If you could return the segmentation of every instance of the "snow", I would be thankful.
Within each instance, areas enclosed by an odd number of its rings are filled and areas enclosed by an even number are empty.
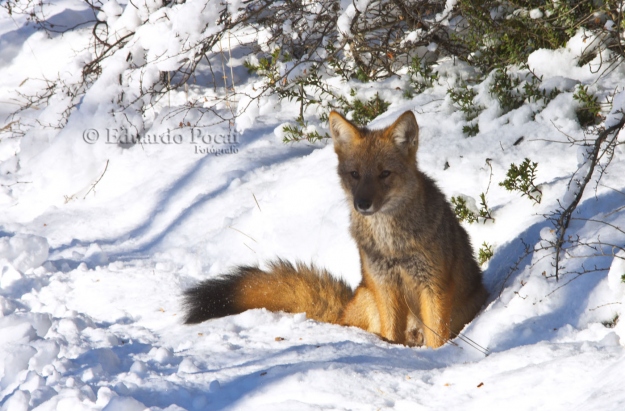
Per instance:
[[[539,19],[543,17],[543,14],[541,10],[539,9],[532,9],[531,11],[530,9],[529,16],[533,19]]]
[[[468,77],[469,67],[445,61],[437,70],[446,80],[408,101],[395,89],[406,85],[399,79],[357,85],[359,97],[379,94],[393,105],[371,125],[385,127],[405,110],[414,110],[420,127],[418,166],[437,181],[446,196],[464,196],[469,204],[479,204],[479,194],[485,191],[496,222],[467,225],[476,253],[483,241],[493,245],[495,256],[485,267],[484,281],[491,295],[482,313],[462,333],[490,352],[488,356],[460,339],[435,350],[389,344],[359,329],[316,323],[305,316],[256,310],[191,326],[181,324],[180,293],[197,281],[224,273],[236,264],[261,264],[275,257],[316,263],[355,286],[360,279],[357,247],[348,232],[349,207],[336,176],[337,161],[331,143],[282,144],[282,126],[298,116],[298,105],[269,96],[253,103],[232,128],[227,124],[202,129],[211,136],[236,134],[236,151],[222,152],[232,145],[200,142],[172,111],[186,102],[180,93],[161,103],[153,121],[137,133],[182,135],[181,143],[156,142],[128,147],[106,143],[107,131],[127,126],[108,115],[110,96],[119,88],[118,75],[127,72],[126,54],[112,57],[63,130],[35,126],[21,138],[0,138],[0,410],[272,410],[483,409],[616,410],[625,407],[625,320],[606,327],[625,308],[625,254],[598,256],[588,252],[565,257],[566,272],[599,269],[582,275],[566,274],[557,282],[541,273],[553,273],[550,256],[538,251],[521,260],[525,243],[532,246],[554,239],[553,227],[543,218],[572,194],[567,184],[585,158],[569,144],[566,135],[584,138],[572,107],[575,84],[589,85],[597,95],[606,96],[620,84],[611,108],[605,111],[606,126],[616,123],[625,104],[623,65],[604,77],[590,70],[599,60],[578,68],[576,57],[585,45],[580,32],[562,50],[538,50],[529,57],[530,68],[544,77],[543,87],[564,90],[532,119],[535,107],[527,105],[503,115],[485,83],[478,86],[476,100],[488,108],[477,119],[481,133],[470,139],[462,134],[463,117],[446,95],[447,81]],[[19,17],[0,16],[0,112],[3,121],[15,109],[13,92],[33,90],[39,79],[79,75],[86,37],[92,28],[46,37]],[[198,37],[201,30],[216,30],[212,10],[204,12],[200,2],[189,1],[156,11],[160,1],[143,2],[134,10],[122,2],[108,1],[99,15],[120,33],[140,27],[133,55],[148,49],[160,70],[169,70],[181,40],[158,35],[168,29]],[[570,232],[582,239],[623,246],[625,221],[625,164],[621,145],[599,187],[590,187],[581,202]],[[536,163],[543,196],[541,205],[499,186],[511,163],[520,164],[525,157]],[[87,14],[82,1],[53,1],[58,18]],[[26,115],[28,121],[56,118],[59,106],[52,105]],[[369,2],[344,2],[342,26],[348,36],[348,17]],[[90,144],[83,140],[85,130],[96,130],[100,139]],[[252,91],[258,79],[250,78],[236,86]],[[326,126],[318,122],[307,127],[323,133]],[[161,58],[158,50],[173,50]],[[139,78],[125,78],[126,86]],[[3,47],[7,41],[23,44]]]

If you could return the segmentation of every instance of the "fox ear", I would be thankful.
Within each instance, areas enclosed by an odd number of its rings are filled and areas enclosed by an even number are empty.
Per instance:
[[[419,131],[416,119],[412,111],[406,111],[386,130],[386,136],[393,139],[394,143],[399,147],[406,148],[415,152],[416,153],[418,146],[418,133]]]
[[[339,149],[337,147],[353,144],[360,135],[358,128],[336,111],[332,111],[329,115],[329,123],[330,133],[335,145],[335,149]]]

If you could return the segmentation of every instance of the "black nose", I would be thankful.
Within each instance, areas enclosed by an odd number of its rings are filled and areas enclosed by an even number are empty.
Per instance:
[[[357,200],[356,201],[356,207],[357,211],[362,212],[369,212],[372,205],[372,201],[368,199],[359,199]]]

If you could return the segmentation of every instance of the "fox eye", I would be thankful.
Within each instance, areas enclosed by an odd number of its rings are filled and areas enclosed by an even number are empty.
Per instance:
[[[350,174],[354,179],[358,179],[360,178],[360,174],[356,171],[352,171]]]
[[[387,170],[383,170],[385,171],[382,171],[380,175],[378,176],[383,179],[388,177],[389,175],[390,177],[391,172]]]

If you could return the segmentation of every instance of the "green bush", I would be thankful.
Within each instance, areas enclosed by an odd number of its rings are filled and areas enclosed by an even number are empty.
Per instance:
[[[510,65],[524,65],[530,53],[540,48],[555,49],[563,46],[579,27],[591,27],[594,21],[591,17],[596,12],[613,9],[617,6],[615,0],[601,1],[575,0],[559,1],[531,0],[509,0],[504,2],[495,0],[458,0],[457,10],[464,20],[466,28],[458,30],[452,34],[452,42],[458,51],[458,56],[477,66],[485,73],[497,68],[504,68]],[[535,19],[531,17],[530,11],[533,11]]]
[[[507,69],[499,69],[494,72],[493,81],[489,88],[489,92],[497,99],[504,113],[505,113],[518,108],[524,104],[525,97],[519,88],[521,81],[520,79],[508,74]]]
[[[447,93],[454,104],[464,115],[465,120],[469,122],[475,119],[485,109],[482,106],[475,104],[473,100],[477,96],[477,92],[472,88],[468,88],[470,87],[464,82],[453,88],[448,88]],[[473,137],[479,133],[479,125],[475,123],[464,125],[463,128],[463,133],[469,137]]]
[[[465,221],[470,224],[478,220],[478,216],[472,211],[467,207],[466,200],[461,197],[451,197],[451,202],[455,209],[453,210],[460,222]]]
[[[311,142],[316,142],[330,137],[326,132],[324,135],[319,134],[316,130],[311,132],[305,131],[309,124],[300,117],[296,118],[296,125],[290,125],[292,124],[285,125],[282,129],[284,133],[283,142],[288,143],[296,142],[304,140]]]
[[[451,202],[453,206],[453,210],[460,222],[465,221],[470,224],[477,222],[481,218],[483,222],[490,220],[494,221],[486,202],[486,198],[484,193],[480,193],[480,208],[477,213],[469,209],[467,206],[466,200],[462,197],[451,197]]]
[[[365,125],[386,111],[391,104],[381,98],[378,93],[368,100],[364,101],[354,97],[356,93],[353,89],[350,94],[354,98],[350,101],[343,97],[339,97],[338,100],[340,105],[340,109],[346,114],[351,112],[353,122],[361,126]]]
[[[506,179],[498,184],[510,191],[519,191],[523,195],[527,196],[536,203],[541,203],[542,192],[535,184],[537,164],[538,163],[532,162],[527,158],[518,166],[512,163],[507,173]]]
[[[476,136],[479,132],[479,126],[476,122],[475,124],[471,124],[463,126],[463,133],[470,137]]]
[[[529,79],[523,84],[523,91],[524,99],[528,102],[537,102],[541,101],[545,106],[559,94],[562,92],[556,87],[549,92],[539,87],[542,82],[542,75],[540,78],[535,76],[536,75],[531,74]]]
[[[476,118],[484,109],[482,106],[476,105],[473,101],[477,94],[475,90],[471,88],[465,83],[462,83],[456,87],[447,89],[447,93],[453,102],[464,114],[465,120],[470,121]]]
[[[478,262],[481,266],[482,265],[488,261],[493,257],[494,253],[492,246],[493,245],[490,245],[485,242],[484,241],[481,247],[478,252]]]
[[[432,65],[414,56],[408,68],[408,75],[410,87],[404,93],[404,97],[409,98],[413,97],[414,94],[420,94],[428,88],[432,88],[439,78],[438,73],[433,70]]]
[[[580,107],[576,109],[576,114],[579,122],[582,127],[585,127],[596,124],[600,118],[599,115],[601,108],[599,103],[597,97],[589,93],[586,86],[580,85],[577,89],[573,97],[576,100],[580,103]]]

